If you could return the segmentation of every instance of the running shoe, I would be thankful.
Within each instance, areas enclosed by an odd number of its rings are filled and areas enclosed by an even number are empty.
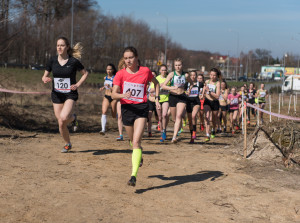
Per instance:
[[[133,145],[131,141],[129,139],[129,144],[132,148]]]
[[[142,167],[143,165],[143,158],[141,158],[141,161],[139,167]]]
[[[191,138],[189,144],[194,144],[194,140],[195,139]]]
[[[203,141],[207,142],[210,141],[210,137],[209,136],[205,137],[205,140]]]
[[[227,129],[226,131],[226,127],[224,127],[223,132],[226,133]]]
[[[121,135],[117,138],[115,139],[118,141],[123,141],[123,135]]]
[[[66,153],[70,151],[72,149],[72,145],[70,144],[66,144],[61,151],[62,153]]]
[[[152,137],[152,133],[150,131],[148,134],[148,137]]]
[[[201,131],[204,131],[204,126],[205,125],[201,124]]]
[[[102,130],[98,133],[101,135],[105,135],[105,131]]]
[[[183,119],[183,127],[187,126],[186,125],[186,121],[187,120]]]
[[[250,125],[250,121],[248,119],[247,124]]]
[[[135,176],[131,176],[130,180],[127,182],[127,185],[132,186],[134,187],[136,184],[136,177]]]
[[[217,134],[222,133],[221,129],[218,129],[216,132]]]
[[[163,140],[166,140],[166,132],[163,132],[162,135]]]
[[[178,142],[176,138],[173,138],[171,142],[175,144]]]
[[[77,116],[74,112],[74,120],[73,120],[71,125],[72,127],[73,132],[76,132],[78,129],[78,125]]]
[[[234,131],[233,129],[232,134],[235,134],[235,130]]]
[[[235,129],[238,130],[240,129],[239,126],[235,126]]]
[[[181,128],[178,133],[179,134],[183,132],[183,128]]]
[[[163,133],[161,133],[160,142],[164,142]]]
[[[157,129],[159,131],[161,131],[160,124],[158,122]]]
[[[215,137],[215,132],[213,130],[211,134],[211,139],[214,139]]]
[[[196,139],[196,131],[193,131],[192,134],[192,139]]]

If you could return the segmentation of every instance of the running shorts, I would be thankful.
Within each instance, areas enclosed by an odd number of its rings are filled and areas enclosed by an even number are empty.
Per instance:
[[[122,120],[124,125],[127,126],[133,126],[135,120],[139,118],[147,118],[148,116],[149,108],[148,103],[141,103],[139,104],[122,104],[121,106]]]
[[[51,98],[53,103],[56,104],[63,104],[66,100],[70,99],[74,101],[77,101],[78,99],[78,93],[77,91],[73,91],[69,93],[61,93],[53,91],[51,93]]]
[[[107,95],[103,96],[106,98],[107,98],[110,103],[113,101],[112,97]]]
[[[170,94],[169,97],[169,107],[176,107],[177,103],[185,103],[186,105],[187,101],[187,97],[185,93],[178,95]]]
[[[187,113],[192,113],[193,109],[194,106],[199,105],[200,105],[200,99],[197,97],[193,98],[187,98],[187,104],[186,109]]]
[[[219,101],[217,100],[212,100],[212,101],[207,99],[207,97],[204,102],[204,105],[208,105],[211,109],[213,111],[218,111],[220,107]]]

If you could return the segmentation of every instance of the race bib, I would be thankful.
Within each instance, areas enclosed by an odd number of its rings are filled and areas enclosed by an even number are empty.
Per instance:
[[[238,104],[239,100],[238,102],[238,98],[234,98],[231,102],[231,105]]]
[[[216,85],[210,84],[208,84],[208,87],[211,92],[215,93],[216,91]]]
[[[179,88],[183,88],[185,84],[185,76],[183,75],[179,76],[175,76],[174,79],[174,86],[177,86]]]
[[[165,90],[161,88],[160,89],[160,93],[158,94],[163,95],[168,95],[169,94],[169,90]]]
[[[247,95],[249,95],[249,99],[252,99],[253,97],[253,93],[252,92]]]
[[[200,88],[199,95],[202,96],[203,92],[203,88]]]
[[[198,91],[198,87],[193,87],[190,92],[189,97],[197,97],[199,93]]]
[[[124,82],[123,93],[124,94],[129,91],[131,91],[131,97],[128,99],[127,100],[139,102],[143,102],[144,92],[144,84],[140,84],[128,82]]]
[[[71,86],[70,82],[70,78],[54,78],[54,89],[56,92],[65,93],[69,93],[71,91],[70,86]]]
[[[266,92],[260,92],[260,97],[263,98],[266,96]]]
[[[104,81],[104,87],[105,87],[105,89],[109,89],[109,87],[112,87],[113,84],[113,82],[109,80],[106,80]],[[107,86],[107,85],[109,85]],[[110,86],[108,87],[108,86]]]
[[[221,94],[220,93],[219,99],[220,101],[224,101],[223,95]]]

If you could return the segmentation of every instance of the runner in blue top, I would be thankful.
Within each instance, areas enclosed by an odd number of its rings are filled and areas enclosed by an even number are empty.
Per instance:
[[[101,135],[104,135],[106,130],[106,124],[107,120],[106,115],[109,105],[111,104],[112,112],[112,117],[115,118],[116,116],[116,109],[117,101],[112,99],[111,96],[113,85],[113,80],[116,73],[117,72],[115,66],[112,64],[108,64],[106,68],[107,76],[104,77],[104,86],[99,89],[101,91],[105,90],[105,94],[103,98],[102,107],[102,117],[101,119],[102,129],[100,132]]]

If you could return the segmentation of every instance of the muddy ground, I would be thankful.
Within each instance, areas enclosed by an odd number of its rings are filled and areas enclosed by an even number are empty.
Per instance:
[[[144,149],[144,165],[139,170],[136,187],[130,187],[126,185],[131,173],[131,151],[127,140],[120,142],[116,141],[117,132],[112,130],[102,137],[97,133],[72,133],[72,141],[74,146],[71,152],[67,154],[61,154],[62,140],[57,132],[45,133],[33,131],[18,131],[1,127],[0,132],[0,222],[188,222],[300,222],[300,173],[298,168],[287,169],[279,162],[257,162],[243,159],[240,154],[243,145],[236,145],[241,135],[218,136],[207,144],[203,143],[204,133],[199,137],[194,145],[188,144],[189,136],[187,128],[181,136],[182,141],[175,145],[168,140],[165,144],[158,141],[159,134],[155,132],[153,138],[144,137],[143,141]],[[169,139],[172,132],[168,132]]]

